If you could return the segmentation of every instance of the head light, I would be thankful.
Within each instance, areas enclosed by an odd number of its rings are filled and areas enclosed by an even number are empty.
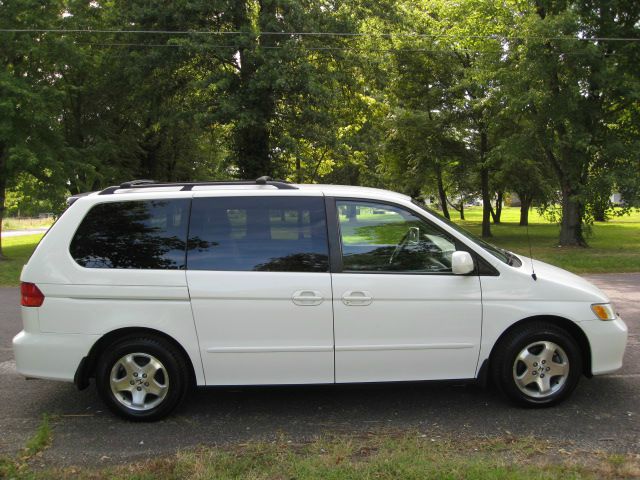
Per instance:
[[[604,304],[592,304],[591,307],[592,310],[598,319],[605,321],[608,320],[613,320],[616,318],[616,314],[611,304],[609,302]]]

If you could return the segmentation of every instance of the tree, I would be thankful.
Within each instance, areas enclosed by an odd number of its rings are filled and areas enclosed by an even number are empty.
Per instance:
[[[435,36],[428,35],[444,27],[438,17],[440,12],[432,11],[433,5],[424,5],[425,9],[421,10],[405,4],[402,11],[410,11],[412,16],[402,18],[395,27],[399,34],[392,42],[394,51],[388,74],[391,78],[389,82],[389,100],[391,111],[387,124],[389,133],[385,151],[385,161],[392,171],[392,181],[401,189],[413,196],[421,196],[425,188],[437,193],[440,207],[444,216],[449,219],[450,196],[447,191],[450,180],[452,171],[473,159],[467,142],[468,130],[461,122],[462,116],[458,108],[461,92],[457,87],[464,74],[462,65],[456,53]],[[426,35],[417,40],[402,35],[408,26]]]
[[[496,148],[495,155],[500,155],[503,161],[501,169],[497,174],[505,188],[516,193],[520,201],[520,211],[519,226],[527,226],[529,222],[529,211],[534,201],[544,204],[550,203],[554,198],[554,187],[556,183],[552,172],[546,168],[546,164],[536,156],[538,152],[535,145],[531,145],[531,137],[522,133],[515,133],[506,137]]]
[[[79,1],[69,2],[63,22],[64,29],[83,29],[89,27],[103,32],[66,35],[65,69],[61,74],[61,90],[64,95],[63,122],[65,126],[65,163],[72,190],[84,191],[134,178],[149,178],[161,181],[177,181],[209,176],[211,170],[206,164],[210,162],[218,165],[213,170],[220,173],[220,157],[225,148],[215,136],[225,132],[217,126],[208,126],[201,120],[203,111],[200,78],[211,70],[220,69],[219,60],[210,61],[202,56],[199,43],[177,32],[206,27],[206,20],[215,14],[214,5],[207,2],[176,3],[171,5],[137,4],[132,5],[119,2],[101,5]],[[109,33],[108,30],[121,30],[125,24],[131,33]],[[164,32],[156,34],[139,34],[135,30]]]
[[[413,196],[436,195],[446,217],[452,208],[464,216],[464,199],[479,192],[483,199],[483,237],[491,236],[491,221],[500,222],[500,197],[509,190],[517,191],[522,201],[521,224],[526,224],[531,202],[548,203],[558,192],[563,206],[560,243],[584,245],[583,224],[621,212],[638,204],[639,171],[640,79],[639,42],[601,40],[636,38],[640,6],[636,1],[554,0],[488,2],[472,0],[451,3],[439,0],[326,3],[285,0],[197,0],[170,2],[48,2],[0,0],[0,26],[8,29],[25,28],[37,31],[0,34],[0,195],[11,187],[13,201],[30,195],[38,185],[55,184],[39,202],[58,202],[67,190],[76,193],[135,178],[166,180],[253,178],[266,174],[296,181],[359,184],[403,190]],[[615,209],[609,198],[613,188],[623,194],[627,207]]]
[[[501,69],[497,73],[503,85],[500,102],[502,106],[496,119],[496,127],[501,133],[491,154],[493,164],[500,166],[494,177],[496,182],[503,190],[515,192],[521,200],[519,226],[527,226],[529,211],[534,201],[544,204],[551,204],[556,198],[557,183],[553,172],[545,161],[544,152],[535,136],[530,133],[535,129],[528,117],[522,114],[522,107],[510,101],[509,92],[509,86],[512,81],[513,70],[509,66]]]
[[[588,188],[599,172],[619,172],[637,165],[638,154],[618,148],[629,137],[617,127],[622,116],[634,108],[634,97],[640,89],[637,72],[638,44],[593,40],[589,38],[635,37],[640,8],[637,2],[611,2],[599,4],[589,1],[536,1],[524,12],[523,39],[515,39],[508,48],[517,56],[511,86],[512,102],[526,111],[536,139],[544,153],[545,160],[555,174],[561,195],[562,215],[559,244],[585,246],[584,225],[590,207],[596,200]],[[611,182],[595,180],[601,186],[597,190],[608,197]]]
[[[289,172],[286,165],[294,150],[315,154],[332,145],[317,143],[321,136],[313,130],[319,127],[326,133],[330,132],[333,119],[330,113],[336,94],[334,77],[348,85],[349,76],[342,76],[333,59],[341,53],[327,48],[333,44],[339,47],[339,41],[330,37],[317,37],[290,33],[341,29],[339,14],[332,8],[318,5],[312,2],[294,2],[278,0],[257,1],[246,0],[235,2],[216,2],[217,19],[224,19],[216,26],[223,35],[202,40],[203,57],[210,55],[220,63],[220,68],[209,70],[204,76],[212,88],[204,96],[210,101],[207,115],[211,123],[229,125],[229,145],[238,176],[242,178],[256,178],[261,175],[286,176]],[[301,176],[302,163],[299,158],[295,168]],[[242,32],[227,35],[223,32]]]
[[[54,44],[50,40],[50,35],[43,33],[36,35],[18,33],[0,32],[0,220],[4,214],[6,189],[15,184],[20,173],[28,173],[44,182],[53,181],[58,172],[58,166],[55,161],[56,147],[59,143],[59,131],[55,118],[58,97],[56,91]],[[28,0],[18,2],[2,0],[0,4],[0,28],[31,28],[52,24],[61,12],[60,3]],[[4,258],[0,239],[0,259]]]
[[[495,120],[501,106],[497,100],[501,86],[494,73],[505,61],[502,38],[510,36],[516,22],[512,3],[501,4],[471,0],[458,3],[435,3],[433,15],[438,19],[438,32],[446,31],[447,35],[441,43],[453,52],[460,70],[456,83],[452,88],[452,95],[455,100],[451,109],[458,118],[457,127],[463,133],[469,156],[478,171],[479,188],[483,201],[482,237],[492,237],[490,226],[493,192],[491,188],[492,164],[491,151],[497,143],[500,133],[495,127]]]
[[[479,176],[480,190],[482,198],[482,237],[491,237],[491,223],[493,190],[491,183],[492,172],[498,168],[495,164],[496,158],[491,153],[502,133],[496,127],[496,118],[502,106],[498,101],[500,91],[502,87],[495,73],[506,61],[503,50],[503,38],[508,36],[513,32],[515,24],[513,6],[509,3],[502,5],[470,0],[451,8],[446,19],[451,26],[452,40],[464,72],[458,88],[462,92],[459,96],[458,109],[466,122],[467,140],[469,148],[473,153]],[[475,14],[468,15],[469,10]],[[461,38],[455,38],[456,33]]]

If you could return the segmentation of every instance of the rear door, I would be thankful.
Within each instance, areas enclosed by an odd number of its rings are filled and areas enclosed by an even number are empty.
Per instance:
[[[197,192],[193,199],[187,257],[187,278],[207,385],[259,384],[332,383],[334,378],[332,296],[324,199],[322,195],[276,194],[213,196]]]

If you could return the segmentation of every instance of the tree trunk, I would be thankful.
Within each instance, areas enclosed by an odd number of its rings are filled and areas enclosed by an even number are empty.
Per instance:
[[[441,169],[440,165],[436,165],[436,173],[438,192],[440,200],[441,207],[444,218],[450,219],[450,216],[447,204],[447,197],[446,192],[444,188]]]
[[[0,178],[0,261],[7,259],[2,252],[2,221],[4,218],[4,206],[5,188],[4,184],[5,184],[4,178]]]
[[[296,182],[298,183],[302,183],[303,181],[302,174],[302,170],[300,157],[296,156],[296,162],[295,160],[296,166]]]
[[[519,194],[521,202],[520,211],[520,217],[519,226],[528,226],[529,222],[529,210],[532,202],[532,198],[530,196],[524,195]]]
[[[528,226],[529,222],[528,218],[529,210],[528,206],[527,206],[523,203],[521,203],[520,212],[520,218],[519,225],[522,226]]]
[[[5,183],[6,183],[4,178],[0,176],[0,261],[5,260],[6,258],[3,253],[2,244],[2,223],[5,207]]]
[[[483,205],[482,230],[482,237],[487,238],[492,237],[490,226],[491,218],[491,212],[492,208],[489,190],[489,170],[484,166],[481,170],[481,190]]]
[[[599,195],[593,202],[593,213],[594,221],[603,222],[608,221],[606,209],[608,201],[608,196]]]
[[[602,222],[606,222],[607,218],[604,209],[600,208],[599,209],[597,205],[594,208],[593,214],[594,218],[594,221]]]
[[[503,199],[503,194],[502,190],[497,192],[496,206],[495,211],[492,205],[491,207],[490,212],[494,224],[500,224],[501,220],[502,205]]]
[[[485,164],[485,155],[488,150],[488,142],[487,133],[481,130],[480,137],[480,160],[482,165],[481,172],[481,192],[483,204],[482,235],[483,238],[487,238],[492,237],[490,225],[491,217],[491,208],[492,210],[489,187],[489,170]]]
[[[587,245],[583,235],[582,223],[584,210],[583,204],[577,200],[570,186],[565,183],[562,187],[562,217],[560,235],[560,246],[579,246],[586,247]]]
[[[495,212],[494,219],[493,219],[495,224],[500,224],[501,222],[501,216],[503,200],[503,191],[499,190],[497,193],[496,207]]]
[[[264,66],[263,50],[274,46],[277,38],[273,35],[251,37],[246,46],[239,49],[239,75],[236,94],[240,102],[239,109],[243,118],[236,124],[233,134],[233,141],[240,177],[246,179],[254,179],[264,175],[272,176],[274,172],[270,146],[270,125],[275,116],[275,102],[273,88],[268,78],[264,78],[268,69],[260,68]],[[274,27],[270,24],[276,18],[277,6],[274,2],[259,2],[259,10],[257,20],[246,2],[238,1],[233,11],[235,27],[240,31],[254,29],[256,20],[259,31],[269,31]]]
[[[348,219],[349,222],[355,222],[357,219],[357,210],[355,204],[351,203],[350,202],[347,206],[346,211],[346,215]]]
[[[6,168],[6,158],[7,154],[4,145],[0,144],[0,261],[5,259],[2,248],[2,223],[5,207],[5,195],[7,179]]]
[[[459,213],[460,213],[460,220],[465,220],[464,211],[464,201],[461,201]]]
[[[272,176],[272,168],[269,145],[269,134],[267,126],[268,120],[263,117],[242,126],[236,127],[234,137],[240,178],[252,180],[264,175]]]

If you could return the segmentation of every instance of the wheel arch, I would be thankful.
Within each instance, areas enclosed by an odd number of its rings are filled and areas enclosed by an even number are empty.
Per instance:
[[[490,370],[492,360],[497,349],[505,337],[515,330],[522,327],[527,324],[537,322],[544,321],[554,325],[562,329],[570,335],[577,343],[582,355],[583,365],[583,373],[587,378],[592,378],[591,351],[590,344],[586,335],[577,323],[563,317],[548,315],[539,315],[525,318],[509,326],[498,338],[494,344],[487,360],[483,367],[486,371]]]
[[[95,375],[95,370],[97,361],[101,354],[109,345],[118,340],[129,336],[146,335],[153,335],[159,337],[172,344],[180,351],[189,368],[190,379],[188,380],[191,385],[195,385],[196,373],[193,363],[189,355],[185,349],[176,339],[161,331],[150,328],[142,327],[127,327],[110,331],[102,336],[94,343],[86,357],[82,359],[76,371],[74,378],[74,383],[81,391],[89,386],[89,379]]]

